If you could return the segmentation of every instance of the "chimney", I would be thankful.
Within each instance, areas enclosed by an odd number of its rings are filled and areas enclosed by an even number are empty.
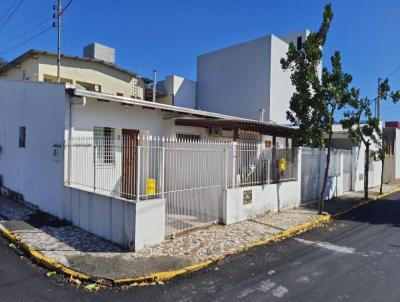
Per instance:
[[[259,109],[259,120],[260,122],[264,122],[264,119],[265,109]]]
[[[104,61],[108,63],[115,64],[115,49],[98,43],[91,43],[83,48],[83,56],[87,58],[90,58],[99,60]]]
[[[156,97],[157,81],[157,71],[155,70],[153,70],[153,79],[152,100],[154,102],[156,102]]]

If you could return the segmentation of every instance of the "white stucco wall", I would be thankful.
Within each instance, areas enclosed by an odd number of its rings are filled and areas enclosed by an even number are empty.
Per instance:
[[[249,219],[264,214],[269,211],[276,212],[284,209],[298,207],[301,202],[301,170],[302,158],[301,147],[297,153],[298,159],[297,180],[272,184],[226,189],[222,208],[222,219],[224,224],[229,224]],[[252,202],[248,204],[244,204],[243,199],[243,192],[246,190],[252,190]]]
[[[270,94],[269,78],[270,74],[270,64],[271,36],[266,36],[260,38],[201,55],[197,59],[197,106],[199,109],[243,117],[253,119],[259,119],[259,109],[265,109],[268,113],[269,107],[268,101]]]
[[[290,41],[297,45],[297,38],[301,35],[303,43],[310,31],[305,29],[281,37],[270,35],[253,40],[228,47],[198,56],[197,63],[197,107],[201,109],[234,115],[259,120],[259,109],[265,109],[264,120],[270,120],[280,124],[289,124],[285,114],[289,108],[290,99],[295,89],[291,83],[289,71],[283,71],[280,62],[281,58],[286,56]],[[320,76],[322,72],[322,63],[318,69]]]
[[[177,106],[195,109],[196,105],[196,82],[195,82],[191,80],[176,76],[174,76],[174,105]]]
[[[400,178],[400,129],[396,129],[395,144],[395,179]]]
[[[226,198],[224,199],[223,210],[223,224],[229,224],[253,218],[268,212],[276,212],[283,209],[296,207],[300,205],[300,181],[292,181],[276,184],[272,184],[261,186],[243,187],[226,190]],[[251,189],[252,193],[253,202],[249,204],[243,204],[243,191]]]
[[[294,86],[292,86],[290,77],[291,73],[282,69],[280,62],[281,58],[285,57],[288,50],[288,44],[276,36],[272,35],[271,38],[271,65],[270,88],[270,96],[269,100],[270,104],[270,108],[269,119],[279,124],[289,124],[289,122],[286,118],[286,113],[289,109],[290,100],[295,90]]]
[[[353,160],[354,164],[353,171],[353,184],[352,189],[355,191],[362,191],[364,188],[364,180],[365,174],[364,176],[365,153],[365,146],[361,142],[360,147],[353,147]],[[368,187],[371,188],[380,185],[380,180],[381,176],[382,166],[380,161],[373,161],[369,167],[369,172]],[[370,151],[374,150],[374,146],[371,144]]]
[[[148,200],[137,203],[132,201],[101,195],[72,188],[66,188],[65,199],[65,218],[71,221],[75,225],[98,236],[132,250],[139,250],[147,246],[151,246],[164,241],[165,227],[165,199],[158,199]]]
[[[163,97],[164,101],[161,103],[166,103],[172,105],[194,109],[195,109],[196,105],[196,82],[176,75],[172,75],[165,78],[164,80],[157,83],[157,90],[162,91],[168,95],[167,97]]]
[[[118,103],[98,101],[94,99],[87,98],[86,106],[76,105],[72,106],[72,129],[76,135],[85,135],[88,131],[91,135],[94,126],[109,127],[114,128],[139,130],[144,134],[150,134],[154,136],[167,136],[167,137],[175,135],[175,125],[173,119],[164,119],[166,114],[158,110],[146,109],[136,106],[123,106]]]
[[[62,197],[64,193],[63,178],[63,160],[56,161],[53,155],[53,145],[63,145],[64,141],[65,117],[67,100],[64,85],[45,83],[39,83],[23,81],[10,81],[0,80],[0,145],[2,149],[0,157],[0,173],[3,177],[3,181],[5,186],[22,194],[27,201],[38,206],[41,210],[51,213],[60,217],[64,216]],[[19,129],[22,125],[26,127],[26,148],[19,148]]]

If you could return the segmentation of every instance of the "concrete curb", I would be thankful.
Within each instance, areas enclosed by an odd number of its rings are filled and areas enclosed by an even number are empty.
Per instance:
[[[37,263],[49,269],[68,276],[69,277],[83,281],[96,281],[96,278],[89,276],[77,271],[71,269],[65,266],[51,258],[47,257],[29,245],[24,242],[16,235],[3,226],[1,226],[0,229],[3,236],[10,242],[14,244],[19,247],[22,251],[26,253]]]
[[[217,257],[214,257],[202,262],[174,271],[159,272],[147,275],[130,278],[114,279],[114,283],[119,286],[132,284],[134,283],[147,285],[150,283],[160,281],[165,281],[181,275],[202,269],[214,263],[223,259],[228,256],[235,255],[254,247],[268,244],[269,243],[277,242],[282,240],[318,227],[330,221],[331,217],[328,213],[318,218],[279,233],[262,240],[257,241],[238,249],[232,253]]]
[[[377,201],[385,197],[394,193],[400,192],[400,188],[378,196],[372,199],[360,203],[347,210],[333,216],[326,214],[302,224],[281,232],[277,234],[249,244],[240,248],[233,252],[219,257],[213,257],[205,261],[195,264],[173,271],[164,271],[136,277],[111,280],[101,279],[106,282],[99,282],[100,278],[87,275],[69,268],[51,258],[47,257],[24,242],[2,225],[1,230],[2,235],[9,241],[13,243],[26,253],[37,263],[49,269],[65,275],[72,278],[87,282],[96,282],[100,284],[112,284],[112,286],[134,285],[141,286],[155,284],[160,281],[165,281],[181,275],[200,270],[226,257],[240,253],[254,247],[276,242],[292,237],[296,235],[321,226],[332,220],[333,218],[372,202]]]
[[[363,206],[369,204],[373,202],[376,202],[382,199],[387,196],[400,192],[400,189],[396,189],[391,191],[390,191],[377,196],[373,198],[367,199],[369,200],[364,200],[358,203],[352,207],[348,209],[338,213],[337,213],[331,216],[334,218],[335,218],[342,215],[352,211],[353,210]]]

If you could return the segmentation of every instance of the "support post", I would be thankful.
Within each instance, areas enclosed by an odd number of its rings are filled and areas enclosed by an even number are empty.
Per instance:
[[[225,164],[225,189],[228,189],[228,149],[225,148],[224,150]]]
[[[164,198],[165,188],[165,147],[162,147],[162,155],[161,172],[161,189],[161,198]]]
[[[95,193],[96,190],[96,147],[97,146],[93,145],[93,189]]]
[[[237,151],[237,142],[233,142],[232,145],[232,188],[235,188],[236,186],[236,169]]]
[[[140,200],[140,176],[141,164],[140,166],[141,160],[141,146],[138,145],[137,148],[136,166],[136,199],[138,203]]]

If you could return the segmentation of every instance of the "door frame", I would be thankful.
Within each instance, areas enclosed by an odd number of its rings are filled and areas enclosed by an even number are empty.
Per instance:
[[[137,189],[136,184],[137,151],[139,130],[133,129],[122,129],[122,143],[121,166],[121,197],[128,199],[132,199],[136,198]]]

